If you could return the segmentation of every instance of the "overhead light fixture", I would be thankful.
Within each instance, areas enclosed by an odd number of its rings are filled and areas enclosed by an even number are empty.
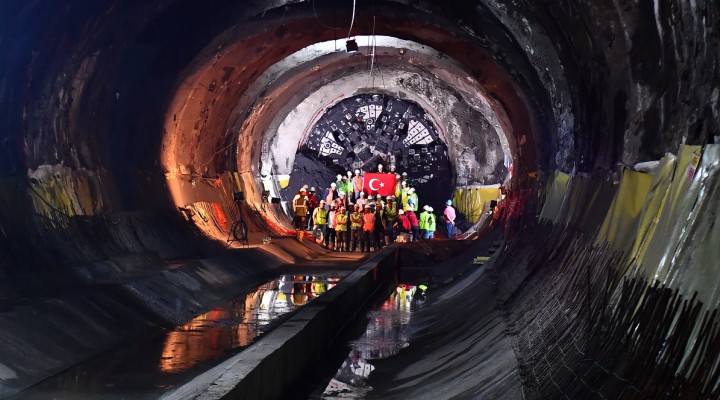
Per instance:
[[[346,49],[348,53],[353,52],[355,52],[359,50],[359,48],[355,39],[350,39],[346,41]]]

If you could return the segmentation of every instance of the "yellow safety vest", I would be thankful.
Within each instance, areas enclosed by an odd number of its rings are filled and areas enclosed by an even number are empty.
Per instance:
[[[336,217],[336,228],[335,226],[336,231],[347,231],[347,224],[348,216],[344,213],[342,214],[337,214]]]
[[[350,218],[351,222],[351,228],[353,229],[357,229],[361,228],[363,220],[362,215],[362,214],[356,212],[351,214]]]
[[[327,222],[327,216],[328,212],[323,208],[316,208],[315,223],[320,225],[328,223]]]

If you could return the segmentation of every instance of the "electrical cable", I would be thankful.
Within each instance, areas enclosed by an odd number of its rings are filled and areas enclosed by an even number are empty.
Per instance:
[[[353,9],[350,27],[348,34],[348,39],[350,39],[351,34],[353,25],[354,23],[356,7],[356,0],[353,0]]]

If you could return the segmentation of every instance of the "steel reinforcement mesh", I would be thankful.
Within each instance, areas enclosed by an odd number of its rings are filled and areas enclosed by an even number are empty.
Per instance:
[[[494,271],[498,280],[510,289],[503,305],[508,329],[520,368],[527,399],[720,399],[720,319],[717,310],[709,310],[695,299],[648,281],[618,253],[611,252],[607,246],[593,246],[592,241],[578,233],[545,225],[525,226],[499,259]],[[504,268],[514,267],[521,258],[527,260],[523,279],[513,283],[503,273]],[[534,243],[531,254],[527,254],[528,243]]]

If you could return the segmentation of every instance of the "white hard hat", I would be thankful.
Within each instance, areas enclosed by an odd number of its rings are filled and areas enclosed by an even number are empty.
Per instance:
[[[414,193],[415,189],[413,187],[409,187],[411,188],[408,188],[408,193]]]
[[[403,211],[402,209],[398,211],[398,214],[404,214],[404,209]]]
[[[334,189],[335,187],[336,189],[336,183],[334,182],[333,181],[330,185],[330,187]]]
[[[378,168],[382,168],[384,166],[382,164],[378,164]]]
[[[429,206],[428,205],[428,210],[429,212],[433,212],[433,208]]]
[[[339,175],[338,173],[337,178],[339,181],[342,177],[342,175],[340,174]]]
[[[354,172],[356,173],[354,174],[359,174],[360,172],[359,168],[358,170],[357,168]]]
[[[430,207],[428,205],[424,205],[423,209],[426,211],[430,211]]]
[[[350,176],[352,176],[352,172],[351,171],[347,171],[347,175]]]

